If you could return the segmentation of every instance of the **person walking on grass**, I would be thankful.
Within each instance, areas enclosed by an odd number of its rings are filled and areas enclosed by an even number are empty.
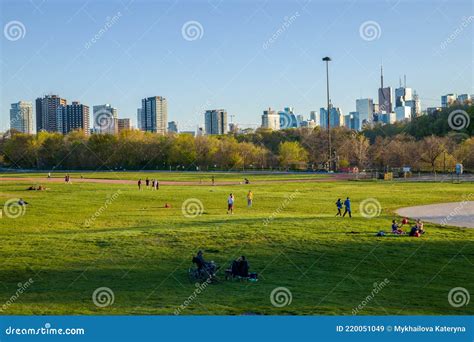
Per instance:
[[[154,178],[151,182],[152,191],[153,190],[155,190],[155,180]]]
[[[253,201],[253,193],[249,190],[248,194],[247,195],[247,204],[249,208],[252,207]]]
[[[341,199],[339,198],[336,203],[335,202],[337,208],[337,212],[336,216],[341,216],[342,218],[342,207],[343,205]]]
[[[227,200],[228,206],[227,213],[228,215],[230,211],[230,214],[233,214],[234,206],[235,199],[233,194],[231,193],[228,198],[228,202]]]
[[[343,216],[344,218],[347,213],[348,213],[350,218],[352,217],[351,212],[351,203],[349,198],[348,196],[344,202],[345,210]]]
[[[148,189],[149,186],[149,181],[150,183],[148,176],[145,181],[145,184]]]
[[[141,190],[142,181],[143,180],[139,179],[137,185],[138,185],[138,189]]]
[[[159,184],[158,180],[155,180],[155,190],[159,190]]]
[[[215,185],[215,177],[213,176],[211,177],[212,185]]]

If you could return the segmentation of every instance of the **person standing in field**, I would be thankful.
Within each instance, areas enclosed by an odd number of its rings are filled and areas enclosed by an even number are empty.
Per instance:
[[[147,177],[145,181],[146,186],[148,189],[149,185],[149,178]]]
[[[342,218],[342,207],[343,205],[341,199],[339,198],[335,204],[336,204],[337,208],[337,212],[336,216],[341,216]]]
[[[151,183],[152,189],[153,190],[155,190],[155,179],[153,179]]]
[[[159,184],[158,180],[155,180],[155,190],[159,190]]]
[[[253,193],[249,190],[248,194],[247,195],[247,204],[249,208],[252,207],[253,201]]]
[[[228,215],[230,211],[231,214],[233,214],[234,206],[235,199],[233,194],[231,193],[228,198],[228,206],[227,213]]]
[[[211,177],[212,185],[215,185],[215,177],[213,176]]]
[[[139,179],[137,185],[138,185],[138,189],[141,190],[142,181],[143,180]]]
[[[347,213],[348,213],[350,218],[352,217],[351,212],[351,203],[349,198],[348,196],[344,202],[345,210],[345,211],[343,215],[344,218]]]

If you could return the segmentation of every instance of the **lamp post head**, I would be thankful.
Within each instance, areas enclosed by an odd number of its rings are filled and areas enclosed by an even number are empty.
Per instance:
[[[331,58],[329,57],[326,57],[322,58],[322,61],[326,61],[327,62],[331,61]]]

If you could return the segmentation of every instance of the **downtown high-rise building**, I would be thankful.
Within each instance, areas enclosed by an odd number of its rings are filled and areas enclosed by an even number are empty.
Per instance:
[[[57,108],[60,106],[66,106],[67,104],[66,99],[61,98],[57,95],[46,95],[42,98],[36,98],[36,128],[37,132],[43,131],[54,132],[58,132],[57,121]]]
[[[360,122],[359,114],[356,110],[356,112],[351,112],[347,115],[344,116],[344,125],[346,128],[359,131],[361,129]]]
[[[316,125],[320,125],[319,121],[319,117],[317,111],[310,111],[310,120],[314,121]]]
[[[205,135],[219,135],[228,133],[227,116],[227,111],[223,109],[215,109],[213,110],[207,110],[204,115],[205,123]]]
[[[10,129],[15,130],[22,133],[31,134],[33,133],[33,106],[31,102],[23,101],[19,101],[19,102],[11,104],[10,115]]]
[[[344,123],[344,119],[341,113],[341,111],[339,107],[333,107],[331,104],[330,107],[329,124],[330,128],[339,127],[343,125]],[[328,128],[328,119],[327,108],[320,108],[320,116],[319,123],[320,121],[320,126],[323,130]]]
[[[369,124],[373,122],[373,117],[375,110],[374,106],[373,99],[369,98],[366,98],[362,99],[356,99],[356,112],[358,112],[358,115],[360,122],[359,126],[362,128],[365,125]]]
[[[409,101],[413,100],[413,92],[412,88],[408,88],[405,86],[399,86],[401,87],[395,89],[395,107],[400,107],[405,105],[407,101]]]
[[[396,122],[396,114],[393,112],[389,112],[391,113],[379,113],[378,120],[379,123],[386,124],[392,124]]]
[[[270,108],[267,109],[269,110],[264,110],[261,119],[262,123],[260,127],[274,130],[279,130],[280,128],[280,115]]]
[[[400,86],[395,89],[395,107],[396,119],[397,121],[409,119],[417,117],[421,115],[421,107],[420,103],[419,98],[416,93],[413,89],[406,86],[406,78],[405,76],[403,87],[400,79]],[[407,109],[410,113],[409,117],[406,117]]]
[[[123,131],[130,130],[131,128],[131,122],[129,118],[119,118],[117,121],[118,131],[119,133]]]
[[[88,106],[81,104],[77,101],[73,101],[71,105],[62,105],[56,108],[56,116],[57,130],[55,131],[65,134],[78,130],[83,130],[86,135],[89,135],[90,131],[89,126],[90,128],[89,108]]]
[[[294,109],[293,107],[285,107],[283,111],[279,111],[278,113],[280,118],[280,129],[295,128],[299,127],[298,115],[295,114]]]
[[[378,91],[379,107],[379,112],[382,113],[391,113],[392,111],[392,105],[393,101],[392,96],[392,88],[390,87],[384,87],[383,78],[383,69],[381,66],[381,85]]]
[[[467,94],[461,94],[457,96],[457,102],[461,105],[463,105],[471,103],[472,99],[471,95]]]
[[[175,121],[171,121],[169,122],[168,123],[168,132],[177,133],[178,133],[178,123]]]
[[[102,105],[97,105],[93,106],[93,126],[92,128],[94,133],[103,134],[118,134],[118,114],[117,109],[113,107],[109,104],[104,104]]]
[[[402,121],[411,120],[412,116],[411,113],[411,109],[409,106],[401,105],[403,106],[399,106],[395,107],[395,117],[396,121]]]
[[[421,105],[420,102],[419,97],[415,91],[412,99],[405,102],[406,106],[410,107],[411,114],[411,118],[414,118],[419,116],[422,115]]]
[[[164,97],[159,96],[155,96],[142,99],[142,107],[137,111],[138,127],[140,130],[154,133],[165,134],[167,131],[168,116],[167,101]]]
[[[457,98],[457,95],[455,94],[448,94],[441,96],[441,106],[442,108],[446,108],[452,105],[456,102]]]

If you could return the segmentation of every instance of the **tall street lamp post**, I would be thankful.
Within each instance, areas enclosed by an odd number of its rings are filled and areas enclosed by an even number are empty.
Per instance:
[[[326,66],[327,86],[327,120],[328,142],[328,171],[332,171],[332,153],[331,142],[330,121],[330,105],[329,84],[329,61],[331,61],[331,58],[326,56],[327,57],[322,58],[322,61],[326,62]]]

